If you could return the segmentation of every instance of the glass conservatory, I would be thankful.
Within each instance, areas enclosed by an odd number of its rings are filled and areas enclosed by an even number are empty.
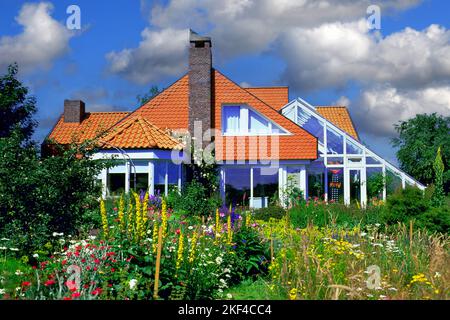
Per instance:
[[[318,138],[319,159],[306,166],[307,179],[306,197],[317,197],[333,202],[341,202],[347,204],[353,203],[364,207],[368,201],[385,200],[387,195],[399,187],[405,188],[406,185],[415,185],[423,191],[426,187],[381,157],[350,135],[336,126],[319,114],[315,108],[303,100],[298,98],[285,106],[281,111],[284,115]]]

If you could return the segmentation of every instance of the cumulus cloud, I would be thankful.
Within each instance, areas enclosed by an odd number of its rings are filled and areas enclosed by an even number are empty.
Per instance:
[[[39,3],[28,3],[23,5],[16,19],[17,23],[23,27],[23,32],[14,36],[2,36],[0,39],[0,69],[3,69],[10,64],[17,61],[22,71],[30,71],[36,68],[46,68],[50,67],[53,61],[67,52],[69,45],[69,41],[72,35],[64,26],[50,16],[53,10],[53,4],[46,2]]]
[[[388,83],[400,88],[411,87],[421,87],[430,83],[448,80],[450,76],[450,31],[437,25],[432,25],[421,31],[414,30],[410,28],[394,33],[384,38],[377,34],[369,33],[364,19],[357,22],[325,24],[315,28],[296,28],[291,30],[280,40],[281,46],[280,54],[288,64],[283,77],[299,91],[318,90],[316,89],[343,87],[350,81],[358,81],[364,84],[379,83]]]
[[[414,90],[403,90],[388,86],[368,89],[363,92],[352,110],[352,112],[359,127],[364,128],[367,133],[379,136],[393,136],[394,132],[393,124],[398,121],[409,119],[420,113],[431,113],[435,112],[446,116],[450,116],[450,85],[444,85],[442,86],[430,87]]]
[[[149,27],[142,32],[142,40],[137,48],[127,48],[117,52],[112,52],[107,55],[110,71],[138,83],[146,83],[160,78],[164,76],[180,73],[186,63],[185,54],[187,38],[186,30],[190,28],[199,31],[205,32],[213,38],[216,58],[230,58],[242,54],[257,54],[271,50],[274,42],[282,36],[286,31],[299,26],[309,28],[325,23],[340,21],[348,22],[365,17],[367,7],[372,4],[370,0],[355,1],[351,0],[334,1],[330,0],[229,0],[225,1],[205,0],[173,0],[166,2],[158,2],[148,9],[151,3],[141,0],[141,12],[149,12]],[[378,2],[384,13],[405,9],[417,4],[420,0],[385,0]],[[159,46],[158,39],[164,39]]]
[[[109,63],[109,72],[122,76],[129,80],[142,84],[146,84],[150,82],[159,80],[163,77],[177,75],[186,70],[187,64],[188,30],[174,29],[170,28],[156,31],[147,28],[141,33],[142,39],[137,48],[125,49],[108,53],[106,57]]]

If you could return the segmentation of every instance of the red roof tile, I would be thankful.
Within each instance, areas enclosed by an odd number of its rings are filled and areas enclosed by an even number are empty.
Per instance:
[[[92,112],[84,114],[86,115],[81,123],[68,123],[64,122],[64,115],[61,116],[48,138],[53,140],[60,144],[78,143],[88,139],[92,139],[111,127],[130,113],[128,112]]]
[[[342,130],[344,131],[354,138],[360,140],[349,113],[345,106],[317,106],[316,109],[319,114]]]
[[[127,149],[182,149],[182,144],[173,138],[166,132],[158,128],[139,115],[127,118],[118,125],[106,132],[105,135],[99,138],[99,146],[105,149],[114,148],[112,147]]]
[[[244,89],[254,95],[267,104],[276,109],[279,110],[289,102],[289,87],[252,87]]]

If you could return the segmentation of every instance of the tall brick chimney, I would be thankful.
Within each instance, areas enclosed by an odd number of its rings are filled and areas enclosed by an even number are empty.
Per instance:
[[[189,67],[189,131],[193,137],[194,135],[194,121],[202,121],[202,136],[206,129],[211,128],[211,122],[212,106],[211,99],[212,65],[211,42],[211,38],[201,36],[190,29]]]
[[[64,122],[73,123],[81,123],[84,117],[85,113],[85,104],[83,101],[79,100],[64,100]]]

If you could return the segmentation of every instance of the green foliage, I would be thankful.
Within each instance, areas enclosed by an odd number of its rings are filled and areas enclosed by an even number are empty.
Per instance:
[[[286,214],[286,210],[283,208],[279,206],[270,206],[265,208],[255,209],[254,212],[254,218],[257,220],[269,221],[272,218],[276,219],[280,219],[284,217]]]
[[[369,198],[375,197],[382,193],[383,191],[384,186],[390,183],[391,176],[387,175],[386,174],[386,178],[384,178],[382,173],[371,174],[367,179],[367,194]]]
[[[186,184],[183,189],[181,195],[176,191],[170,193],[169,199],[170,199],[169,203],[173,206],[174,210],[181,214],[202,216],[214,214],[215,210],[221,205],[222,201],[216,194],[211,196],[209,190],[202,184],[196,181],[193,181]]]
[[[435,114],[420,114],[413,118],[395,125],[395,128],[400,136],[392,140],[393,147],[398,148],[397,157],[400,163],[400,168],[424,184],[428,184],[433,182],[434,176],[433,164],[438,148],[442,147],[442,157],[444,165],[443,181],[445,191],[448,192],[450,185],[450,138],[449,140],[450,117],[445,117]]]
[[[139,104],[142,105],[143,105],[149,101],[154,97],[158,95],[161,91],[158,87],[159,86],[153,85],[149,90],[148,92],[142,95],[138,95],[136,98]]]
[[[13,131],[18,131],[20,137],[27,142],[33,133],[36,123],[32,118],[36,111],[36,101],[34,97],[28,96],[28,89],[22,85],[20,81],[16,79],[18,68],[17,64],[13,64],[8,67],[8,73],[0,78],[0,138],[3,138],[11,136]]]
[[[438,207],[442,205],[444,201],[445,196],[443,186],[443,182],[444,164],[442,158],[441,152],[441,148],[439,146],[437,153],[435,161],[433,167],[434,167],[435,179],[435,189],[432,198],[432,204],[436,207]]]
[[[383,217],[384,221],[388,224],[395,224],[399,222],[407,222],[412,219],[417,219],[419,216],[427,211],[429,207],[429,202],[425,199],[421,190],[417,188],[407,186],[404,190],[400,189],[392,195],[388,197],[387,202],[387,209],[384,213]]]
[[[435,207],[431,208],[427,211],[419,216],[416,224],[419,228],[423,228],[428,230],[432,232],[437,232],[445,234],[450,234],[450,208],[447,206],[442,206],[440,207]]]

